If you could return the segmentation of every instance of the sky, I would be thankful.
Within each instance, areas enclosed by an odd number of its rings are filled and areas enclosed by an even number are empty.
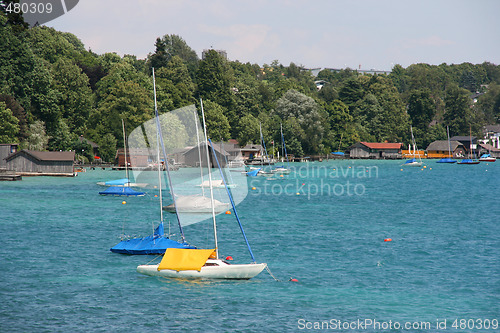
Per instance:
[[[414,63],[426,63],[436,65],[443,63],[454,64],[468,62],[479,64],[485,61],[500,65],[500,0],[291,0],[80,0],[77,6],[62,16],[45,24],[60,31],[73,33],[83,42],[86,48],[96,53],[116,52],[120,55],[131,54],[141,59],[154,52],[155,39],[166,35],[179,35],[201,57],[202,50],[211,48],[225,50],[230,60],[262,65],[271,63],[275,60],[287,67],[291,62],[309,68],[340,68],[389,70],[398,63],[405,68]]]

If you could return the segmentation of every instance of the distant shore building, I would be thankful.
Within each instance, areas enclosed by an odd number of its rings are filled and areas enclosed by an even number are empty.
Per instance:
[[[18,144],[14,143],[10,143],[12,144],[0,144],[0,169],[5,169],[7,165],[6,162],[6,158],[12,154],[16,153],[18,150]]]
[[[447,140],[438,140],[429,144],[427,148],[427,158],[435,159],[448,158],[446,157],[455,158],[461,158],[465,157],[466,151],[463,144],[461,142],[453,140],[454,141],[450,140],[450,145]],[[451,157],[449,152],[451,148]]]
[[[355,159],[402,159],[402,143],[378,143],[362,142],[358,142],[348,148],[350,158]]]
[[[480,140],[482,142],[480,143],[489,144],[495,148],[500,150],[500,125],[496,124],[498,125],[487,125],[483,127],[483,129],[484,139]]]
[[[71,151],[42,151],[24,150],[24,149],[6,157],[6,163],[7,169],[15,171],[18,174],[24,176],[74,176],[74,162],[75,152]]]
[[[476,151],[477,147],[477,138],[474,136],[454,136],[450,138],[450,141],[456,141],[460,142],[463,146],[465,150],[465,156],[468,154],[471,149]]]

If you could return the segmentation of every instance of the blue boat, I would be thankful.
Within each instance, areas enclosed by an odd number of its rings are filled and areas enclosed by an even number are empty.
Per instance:
[[[258,176],[257,175],[261,169],[262,168],[258,168],[253,170],[252,170],[248,172],[246,172],[246,175],[252,177]]]
[[[463,159],[463,160],[457,163],[458,164],[467,164],[471,165],[474,164],[478,164],[481,162],[475,159]]]
[[[191,249],[196,248],[186,243],[181,243],[170,239],[164,235],[164,226],[162,221],[152,235],[141,238],[135,238],[123,240],[110,249],[111,252],[132,255],[153,255],[164,254],[168,248],[180,248]]]
[[[457,161],[448,157],[444,158],[443,158],[435,162],[438,163],[456,163]]]
[[[99,192],[100,195],[113,196],[143,196],[146,194],[143,192],[135,191],[135,190],[129,187],[128,187],[109,186],[106,190]]]
[[[436,163],[448,163],[450,164],[458,162],[450,157],[446,157],[437,161]],[[451,149],[450,137],[449,132],[449,128],[447,125],[448,148],[448,152],[449,156],[452,156]]]

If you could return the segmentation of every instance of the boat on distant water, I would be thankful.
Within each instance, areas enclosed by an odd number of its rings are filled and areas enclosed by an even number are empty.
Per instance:
[[[103,186],[122,187],[145,187],[149,184],[145,183],[136,183],[130,182],[128,167],[127,154],[126,134],[125,130],[124,121],[122,118],[122,128],[124,139],[124,148],[125,164],[126,178],[124,178],[103,182],[97,182],[97,185]],[[101,192],[98,193],[101,194]]]
[[[99,192],[100,195],[111,196],[137,196],[135,197],[144,196],[146,192],[140,192],[133,189],[129,187],[123,187],[111,186],[106,189],[106,190]]]
[[[411,136],[412,142],[409,146],[409,149],[411,153],[411,148],[413,145],[413,158],[406,161],[403,165],[404,166],[408,166],[419,167],[423,164],[421,160],[420,155],[418,155],[418,159],[419,159],[417,162],[416,156],[417,148],[415,139],[413,134],[412,127],[410,127],[411,131]]]
[[[213,197],[213,187],[210,186],[210,198],[212,202],[212,214],[214,237],[214,247],[209,249],[180,249],[168,248],[159,264],[149,264],[137,266],[137,272],[146,275],[173,278],[202,279],[249,279],[254,277],[268,266],[264,263],[256,263],[256,262],[245,234],[238,216],[234,202],[230,190],[226,187],[227,194],[231,203],[232,209],[237,220],[253,261],[251,264],[232,264],[225,260],[219,258],[219,253],[216,218],[214,210]],[[203,104],[201,103],[205,137],[206,142],[209,142],[223,182],[227,184],[216,155],[214,149],[212,142],[207,138],[203,108]],[[210,185],[212,179],[211,168],[208,168],[208,178]],[[207,143],[207,165],[210,165],[209,149]]]
[[[471,129],[470,132],[470,143],[468,155],[468,158],[464,159],[457,163],[457,164],[464,165],[472,165],[479,164],[480,162],[480,161],[474,158],[475,154],[473,150],[472,140]]]
[[[451,146],[449,132],[449,128],[447,125],[447,131],[448,147],[449,157],[442,158],[436,162],[439,163],[450,163],[448,164],[456,163],[457,161],[451,158],[453,156],[451,152]]]
[[[280,124],[280,131],[282,143],[282,157],[286,158],[287,166],[285,169],[284,165],[274,167],[271,170],[272,173],[283,174],[290,174],[291,172],[287,153],[286,148],[286,146],[283,133],[282,124]],[[284,161],[281,162],[284,163]]]
[[[495,162],[496,160],[496,158],[492,156],[490,155],[492,154],[487,153],[480,156],[479,161],[484,162]]]

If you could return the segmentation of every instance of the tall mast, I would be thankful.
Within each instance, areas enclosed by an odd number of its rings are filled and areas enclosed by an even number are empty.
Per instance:
[[[204,187],[203,182],[204,182],[202,165],[201,150],[200,144],[199,133],[197,123],[196,121],[198,116],[196,112],[196,108],[195,110],[193,110],[195,122],[196,126],[195,125],[196,130],[197,142],[198,147],[198,151],[200,167],[201,184],[202,192],[202,196],[204,196]]]
[[[126,140],[125,128],[123,118],[122,120],[121,118],[122,122],[123,137],[124,145],[125,165],[126,176],[127,180],[127,184],[130,188],[130,183],[128,171],[127,151]]]
[[[214,236],[216,256],[217,260],[219,257],[218,244],[217,233],[217,229],[215,215],[214,199],[213,194],[213,190],[211,172],[210,158],[209,154],[208,143],[209,145],[207,134],[207,130],[206,126],[203,105],[201,97],[200,100],[203,122],[204,134],[207,150],[206,148],[207,157],[208,175],[209,179],[210,193],[212,213]]]
[[[158,145],[161,145],[162,150],[165,161],[165,163],[170,191],[175,209],[177,219],[180,231],[182,242],[185,242],[185,239],[181,223],[179,217],[178,208],[176,202],[174,189],[172,185],[172,182],[170,177],[170,173],[167,155],[163,141],[163,138],[161,134],[161,129],[156,99],[156,90],[155,83],[154,68],[152,69],[153,75],[154,94],[155,106],[155,114],[157,129]],[[159,165],[161,160],[158,160]],[[159,152],[159,147],[158,150]]]
[[[451,153],[451,145],[449,133],[449,126],[447,126],[447,135],[448,139],[449,153],[449,158],[452,158],[453,157]]]

